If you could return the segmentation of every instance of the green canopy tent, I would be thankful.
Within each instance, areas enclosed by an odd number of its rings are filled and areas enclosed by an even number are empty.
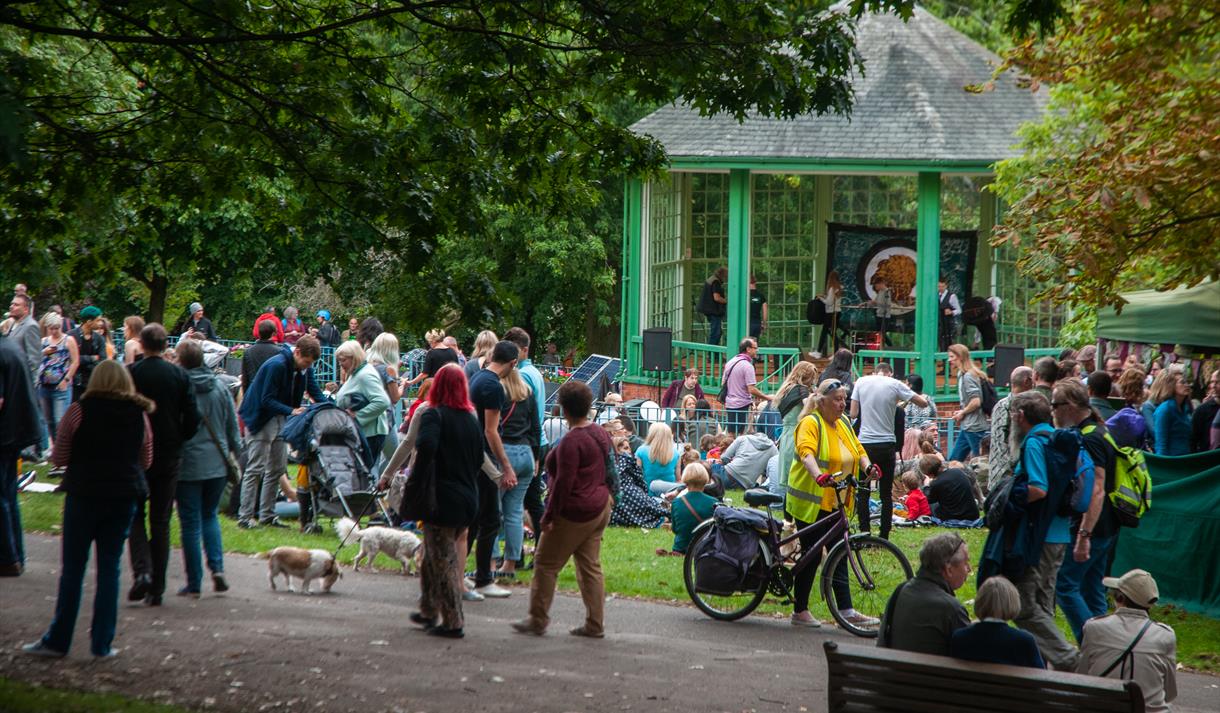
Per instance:
[[[1220,349],[1220,282],[1210,281],[1191,288],[1179,288],[1168,291],[1152,290],[1122,293],[1122,297],[1128,302],[1120,314],[1111,306],[1098,311],[1097,336],[1104,339],[1149,344],[1177,344]]]
[[[1146,458],[1153,485],[1151,506],[1137,528],[1121,530],[1116,556],[1110,571],[1116,576],[1134,568],[1149,570],[1157,582],[1162,601],[1213,617],[1220,617],[1220,449],[1179,457],[1164,457],[1148,454]]]

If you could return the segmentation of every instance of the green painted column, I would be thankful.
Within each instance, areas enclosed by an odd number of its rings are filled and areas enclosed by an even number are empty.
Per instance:
[[[624,233],[620,325],[621,323],[620,356],[626,360],[626,373],[630,375],[639,374],[639,353],[632,348],[630,338],[641,334],[641,309],[642,299],[640,278],[643,222],[645,218],[642,213],[644,183],[638,179],[628,179],[624,188]]]
[[[828,271],[827,255],[829,251],[828,224],[833,218],[833,191],[834,175],[816,175],[815,180],[815,205],[816,233],[813,246],[814,268],[812,292],[809,296],[810,300],[825,291],[825,277]],[[816,328],[810,326],[811,339],[809,345],[809,350],[814,351],[819,335]]]
[[[728,304],[727,322],[725,326],[726,342],[729,354],[735,354],[738,343],[748,334],[748,322],[750,234],[750,174],[748,170],[735,169],[730,171],[729,202],[728,271],[729,275],[726,293]]]
[[[937,286],[940,270],[940,231],[941,181],[939,173],[919,173],[918,178],[917,230],[917,263],[915,349],[920,355],[918,373],[924,379],[926,393],[936,393],[936,364],[934,356],[938,345],[938,309]]]

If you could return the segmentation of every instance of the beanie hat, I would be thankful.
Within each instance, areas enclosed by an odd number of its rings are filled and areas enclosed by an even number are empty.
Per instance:
[[[202,304],[198,302],[192,302],[188,308],[189,314],[193,316],[195,313],[201,311],[203,308]]]
[[[1106,421],[1107,428],[1117,444],[1121,447],[1138,447],[1145,441],[1147,430],[1145,420],[1139,412],[1129,406],[1118,411]]]
[[[102,315],[102,311],[98,306],[90,305],[83,308],[80,313],[80,318],[83,320],[87,320],[94,319]]]

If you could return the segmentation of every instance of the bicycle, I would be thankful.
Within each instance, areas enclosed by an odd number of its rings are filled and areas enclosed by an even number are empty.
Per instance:
[[[810,554],[831,548],[825,559],[821,581],[821,593],[837,623],[856,636],[873,638],[878,635],[880,619],[891,594],[898,585],[914,576],[912,567],[901,550],[887,540],[864,533],[850,535],[851,523],[844,511],[844,494],[858,484],[854,477],[823,473],[817,483],[825,488],[833,487],[839,507],[834,514],[782,538],[781,525],[772,517],[767,517],[768,532],[759,538],[759,551],[737,593],[722,596],[696,588],[696,564],[709,547],[714,520],[710,518],[695,529],[684,561],[683,572],[686,589],[693,602],[703,612],[716,620],[733,621],[748,615],[760,605],[768,591],[791,605],[795,576],[811,564]],[[839,611],[833,592],[837,575],[840,586],[847,586],[853,608],[871,622],[851,621]],[[785,497],[760,489],[745,491],[744,500],[748,505],[765,508],[782,504]],[[802,536],[810,533],[821,534],[813,546],[794,555],[784,555],[782,551]]]

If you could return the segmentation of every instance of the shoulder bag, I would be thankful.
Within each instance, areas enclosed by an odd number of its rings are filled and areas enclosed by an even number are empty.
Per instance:
[[[228,482],[234,485],[240,482],[241,477],[240,467],[237,461],[231,452],[224,449],[204,410],[201,408],[199,411],[201,418],[208,432],[210,439],[217,449],[225,465],[226,471],[226,478]]]
[[[723,407],[727,408],[726,401],[728,396],[729,382],[733,369],[746,360],[735,357],[737,359],[737,363],[732,364],[728,369],[724,377],[722,387],[717,396],[718,400]]]
[[[1149,618],[1131,642],[1118,658],[1111,663],[1104,671],[1099,674],[1100,677],[1107,677],[1116,667],[1123,666],[1120,670],[1120,677],[1124,679],[1133,677],[1134,671],[1134,662],[1132,662],[1132,671],[1130,677],[1126,672],[1126,667],[1125,663],[1129,657],[1133,657],[1133,651],[1148,629],[1153,621]]]

